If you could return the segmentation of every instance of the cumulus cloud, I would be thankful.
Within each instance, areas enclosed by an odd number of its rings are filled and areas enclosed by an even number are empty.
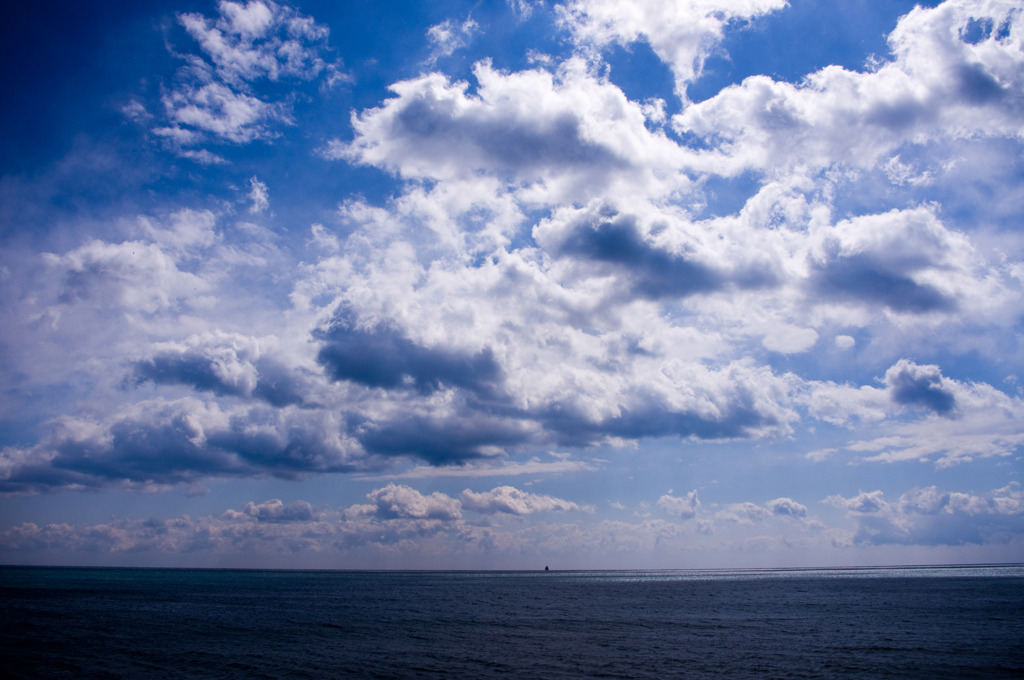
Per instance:
[[[921,366],[904,359],[889,369],[885,376],[885,382],[890,391],[892,400],[901,405],[922,407],[943,415],[948,415],[956,408],[956,398],[952,391],[952,384],[944,385],[945,378],[941,374],[938,365]]]
[[[715,519],[738,525],[750,527],[775,517],[787,518],[802,522],[807,519],[807,508],[803,504],[786,497],[782,497],[767,502],[763,505],[751,502],[734,503],[726,504],[714,514]]]
[[[767,506],[774,516],[785,516],[797,518],[801,518],[807,516],[807,507],[789,498],[781,497],[768,502]]]
[[[311,505],[305,501],[297,501],[286,504],[278,499],[272,499],[259,504],[248,502],[241,512],[230,510],[225,513],[225,517],[233,519],[253,518],[260,522],[306,522],[316,519],[316,515]]]
[[[191,336],[182,341],[155,344],[153,354],[144,359],[137,360],[132,366],[133,380],[136,384],[148,381],[158,384],[187,385],[198,391],[210,392],[219,396],[256,397],[276,406],[303,403],[308,381],[299,370],[290,370],[272,357],[267,350],[278,344],[274,337],[261,339],[221,332],[210,332]]]
[[[696,490],[693,490],[681,497],[673,496],[669,493],[661,496],[658,501],[658,505],[670,515],[684,519],[689,519],[695,517],[701,506]]]
[[[424,495],[411,487],[392,483],[367,495],[378,516],[392,518],[436,519],[445,520],[457,519],[461,517],[461,506],[458,500],[437,491],[429,495]]]
[[[383,168],[407,178],[461,179],[482,173],[498,177],[505,183],[523,187],[529,200],[557,201],[578,196],[594,196],[614,185],[656,185],[677,174],[679,149],[662,134],[647,129],[643,109],[606,80],[593,76],[582,63],[570,59],[554,73],[541,69],[509,73],[494,69],[489,62],[479,62],[474,68],[477,90],[471,95],[468,82],[455,82],[436,72],[390,86],[396,95],[379,107],[353,114],[354,139],[351,143],[331,142],[324,148],[324,156]]]
[[[321,335],[323,342],[317,358],[332,379],[354,381],[371,387],[390,388],[411,387],[423,393],[433,392],[446,386],[462,388],[485,394],[493,392],[502,377],[502,371],[489,348],[473,354],[453,349],[420,346],[402,335],[398,330],[385,324],[373,328],[363,329],[352,313],[342,309],[335,318],[330,328]]]
[[[592,512],[593,508],[550,496],[525,492],[514,487],[505,485],[497,487],[488,492],[476,493],[469,489],[464,490],[460,497],[464,508],[486,513],[498,512],[519,515],[523,515],[539,512],[572,512],[584,510]]]
[[[0,551],[6,555],[63,554],[79,560],[84,555],[114,556],[134,553],[185,554],[222,564],[263,555],[299,555],[368,556],[371,565],[397,550],[433,560],[445,556],[441,564],[458,564],[460,560],[490,556],[507,565],[509,560],[557,555],[601,554],[625,557],[651,553],[659,547],[674,550],[693,546],[712,531],[709,523],[695,524],[643,518],[631,522],[615,521],[548,520],[542,525],[526,522],[501,522],[496,515],[521,516],[536,513],[594,513],[593,507],[546,495],[528,493],[507,485],[478,493],[466,488],[459,500],[439,492],[426,494],[405,485],[390,484],[367,493],[367,503],[335,508],[315,508],[303,499],[286,503],[278,499],[246,503],[239,509],[230,509],[219,515],[193,518],[186,515],[172,519],[117,519],[97,524],[56,523],[42,526],[28,522],[0,531]],[[680,500],[693,510],[700,509],[693,492]]]
[[[116,310],[131,313],[152,314],[204,306],[206,295],[212,291],[211,283],[189,266],[192,259],[216,243],[215,217],[208,211],[186,210],[178,211],[160,220],[142,216],[138,221],[138,239],[115,242],[94,239],[62,253],[42,253],[42,261],[57,284],[53,299],[48,300],[55,317],[73,316],[80,311]],[[46,298],[38,293],[35,297],[42,301]]]
[[[451,221],[450,205],[418,191],[395,203],[389,211],[351,204],[344,208],[355,229],[338,250],[311,270],[298,298],[306,306],[319,296],[330,301],[322,308],[329,318],[316,333],[319,362],[326,376],[337,384],[372,388],[376,397],[406,402],[406,411],[394,419],[376,416],[361,425],[364,443],[372,450],[403,455],[414,452],[438,463],[457,459],[438,450],[437,442],[447,441],[448,450],[487,455],[483,447],[521,444],[588,445],[612,437],[680,436],[712,439],[753,436],[786,430],[795,414],[785,405],[786,380],[748,362],[704,365],[700,358],[714,355],[714,339],[677,325],[655,308],[635,307],[636,318],[629,318],[638,296],[624,295],[628,282],[596,298],[591,282],[602,277],[569,271],[561,265],[577,257],[551,259],[535,249],[511,252],[502,249],[476,267],[464,267],[467,243],[422,239],[423,226],[442,216]],[[681,228],[637,248],[641,262],[611,257],[609,273],[650,291],[655,300],[684,294],[687,274],[686,232]],[[558,255],[559,231],[572,220],[560,215],[536,230],[538,240]],[[719,265],[720,253],[706,255],[728,273],[729,286],[747,287],[757,266]],[[669,263],[666,272],[645,272],[647,260]],[[447,236],[449,224],[441,223],[435,233]],[[425,400],[410,414],[408,401]],[[458,204],[460,214],[474,205]],[[439,427],[452,428],[447,439]]]
[[[503,559],[518,554],[550,554],[594,544],[619,534],[626,540],[627,527],[605,527],[593,533],[569,524],[555,526],[555,535],[546,535],[527,523],[503,528],[484,518],[484,523],[474,525],[461,517],[460,501],[439,493],[425,495],[409,487],[390,485],[368,493],[371,503],[316,510],[306,501],[284,503],[277,498],[260,503],[248,502],[239,510],[229,510],[220,515],[195,518],[184,516],[173,519],[116,519],[100,524],[55,523],[42,526],[28,522],[0,531],[0,551],[7,555],[42,553],[92,557],[144,553],[189,555],[215,564],[275,555],[308,557],[318,554],[349,557],[368,556],[368,564],[376,564],[396,551],[424,556],[432,560],[443,556],[442,564],[457,564],[453,560],[491,554]],[[672,532],[656,525],[645,529],[669,536]],[[626,541],[619,550],[629,550]]]
[[[435,465],[459,464],[501,456],[537,439],[534,435],[536,428],[522,419],[479,412],[463,407],[454,409],[429,409],[435,413],[411,415],[405,414],[378,418],[374,420],[358,420],[353,434],[368,453],[389,457],[415,457]]]
[[[1010,93],[1019,88],[1024,59],[1018,45],[1024,22],[1013,0],[1004,0],[982,4],[967,0],[951,0],[933,8],[918,7],[902,18],[888,38],[893,57],[876,69],[860,73],[832,65],[810,75],[799,85],[776,81],[767,76],[753,76],[678,114],[672,122],[679,131],[720,139],[709,158],[723,174],[750,168],[765,170],[785,164],[826,167],[839,162],[864,167],[887,160],[905,144],[920,144],[928,140],[983,135],[1018,136],[1022,110]],[[992,26],[992,30],[972,31],[971,26]]]
[[[838,425],[875,425],[864,429],[862,435],[871,433],[877,436],[852,440],[845,448],[866,460],[892,462],[916,460],[933,461],[940,467],[949,467],[980,458],[1011,456],[1018,451],[1024,440],[1016,423],[1024,412],[1024,402],[985,383],[963,382],[945,377],[936,365],[920,365],[906,359],[902,359],[888,369],[881,380],[883,387],[866,386],[858,387],[813,382],[804,396],[813,415]]]
[[[335,508],[316,508],[302,500],[286,503],[278,499],[248,503],[215,516],[162,519],[115,519],[99,524],[58,523],[43,525],[27,522],[0,531],[0,551],[9,556],[62,555],[77,559],[145,553],[190,555],[216,564],[277,554],[287,556],[323,554],[366,559],[370,565],[398,551],[430,563],[448,565],[488,555],[507,565],[509,560],[531,560],[542,556],[601,555],[618,557],[677,554],[681,551],[734,549],[758,553],[788,542],[814,550],[842,540],[840,531],[806,518],[805,506],[783,497],[762,505],[752,503],[729,503],[712,518],[698,522],[669,521],[644,517],[629,521],[600,521],[497,522],[494,513],[522,515],[536,512],[589,510],[570,501],[520,491],[512,487],[497,487],[487,492],[464,491],[460,500],[439,492],[426,494],[405,485],[390,484],[367,493],[368,503]],[[848,541],[864,545],[963,545],[982,541],[1004,543],[1019,539],[1024,500],[1017,484],[984,493],[946,492],[933,487],[915,488],[889,504],[880,492],[861,493],[854,497],[832,496],[824,501],[844,511],[858,527]],[[675,516],[690,520],[701,510],[694,491],[680,498],[665,494],[658,505]],[[772,515],[783,519],[772,524]],[[771,526],[782,531],[772,535]]]
[[[810,255],[811,271],[807,284],[815,295],[826,299],[884,306],[894,312],[915,314],[956,311],[960,296],[975,296],[974,263],[971,256],[972,249],[964,236],[946,229],[928,208],[904,211],[892,211],[886,214],[865,216],[845,221],[816,233],[818,240]]]
[[[44,254],[44,260],[61,282],[61,291],[57,301],[63,305],[91,304],[100,307],[120,307],[134,311],[153,313],[186,303],[198,293],[209,291],[208,283],[191,272],[181,270],[172,256],[162,250],[157,244],[138,241],[111,243],[95,240],[63,254]]]
[[[582,216],[578,223],[560,224],[552,220],[543,224],[535,230],[535,237],[553,256],[563,256],[586,261],[586,275],[596,277],[613,273],[630,285],[623,293],[632,297],[637,296],[653,299],[665,297],[684,297],[701,293],[706,294],[722,289],[728,282],[728,272],[719,271],[715,266],[701,261],[700,254],[690,251],[674,252],[655,243],[640,228],[635,217],[630,215],[619,215],[614,209],[605,207],[596,215]]]
[[[560,7],[563,23],[581,47],[599,50],[611,44],[628,45],[642,40],[648,43],[661,60],[671,68],[675,76],[677,93],[685,98],[686,89],[701,73],[705,61],[722,38],[726,26],[732,22],[753,18],[784,7],[785,0],[753,0],[739,3],[720,0],[692,0],[665,5],[654,0],[633,0],[626,2],[611,0],[573,0]]]
[[[582,446],[613,438],[677,436],[713,439],[768,436],[790,432],[795,403],[831,423],[880,422],[899,413],[879,388],[809,383],[750,362],[715,361],[754,344],[786,356],[817,350],[823,332],[918,317],[924,325],[975,309],[993,319],[1014,295],[1011,280],[991,276],[991,263],[978,256],[966,236],[945,226],[932,206],[858,215],[833,223],[827,190],[814,172],[766,181],[737,214],[702,220],[666,198],[680,199],[697,186],[685,172],[735,172],[707,162],[662,134],[643,111],[578,58],[518,72],[503,72],[483,61],[475,66],[476,88],[435,72],[395,84],[393,98],[353,116],[354,140],[325,146],[325,156],[380,167],[411,181],[402,194],[381,208],[350,201],[341,212],[355,230],[336,256],[325,259],[294,297],[305,301],[330,293],[341,308],[319,332],[319,361],[330,379],[412,397],[458,396],[445,409],[499,424],[492,442],[428,410],[409,418],[425,435],[418,449],[436,463],[487,455],[527,442]],[[656,39],[615,8],[579,3],[562,13],[582,46]],[[370,421],[363,428],[366,448],[393,456],[418,450],[414,430]],[[713,43],[730,18],[754,17],[775,7],[769,2],[736,10],[711,4],[684,9],[709,20],[702,30]],[[540,197],[546,204],[573,199],[530,226],[523,213]],[[455,427],[456,443],[440,453],[434,441],[439,427]],[[501,216],[487,240],[468,215]],[[837,346],[852,349],[852,335],[836,332]]]
[[[858,528],[852,539],[855,543],[878,545],[890,544],[907,545],[953,545],[1006,542],[1019,533],[1020,516],[1024,511],[1024,495],[1016,482],[1005,487],[984,493],[945,492],[934,486],[911,489],[894,502],[885,501],[882,491],[864,492],[849,498],[838,495],[829,496],[825,502],[843,510],[855,520]]]
[[[143,215],[137,219],[139,230],[148,239],[157,244],[165,251],[177,257],[194,258],[204,249],[215,245],[220,238],[217,227],[217,219],[215,214],[208,210],[199,210],[181,209],[161,219]]]
[[[721,510],[716,513],[716,518],[740,524],[750,525],[754,522],[763,520],[771,516],[771,512],[762,506],[749,501],[744,503],[729,504]]]
[[[7,492],[27,492],[63,487],[90,488],[119,484],[141,489],[151,485],[187,484],[204,477],[232,477],[268,474],[293,479],[309,472],[349,471],[364,469],[369,460],[358,443],[344,433],[339,416],[322,411],[242,405],[224,410],[217,402],[188,397],[174,400],[152,399],[139,401],[101,420],[66,416],[56,422],[50,436],[30,448],[9,447],[0,452],[1,488]]]

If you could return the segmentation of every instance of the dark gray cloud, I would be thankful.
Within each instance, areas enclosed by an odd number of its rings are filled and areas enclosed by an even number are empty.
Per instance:
[[[636,439],[670,437],[695,438],[708,440],[750,437],[757,430],[778,425],[778,419],[740,398],[732,402],[721,404],[718,415],[712,416],[691,411],[674,411],[661,404],[651,403],[620,409],[620,415],[598,421],[586,420],[568,405],[557,405],[538,417],[561,445],[589,445],[609,436]]]
[[[696,437],[700,439],[725,439],[749,436],[754,429],[777,424],[775,419],[758,411],[753,407],[740,404],[729,404],[718,418],[691,412],[674,412],[660,409],[624,411],[622,416],[604,421],[597,428],[600,432],[629,438],[663,437],[667,436]]]
[[[356,429],[356,436],[364,448],[371,453],[387,456],[415,456],[435,465],[450,464],[481,457],[493,452],[495,447],[510,447],[527,443],[531,437],[531,428],[523,421],[493,417],[480,413],[465,413],[450,417],[410,416],[396,420],[364,423]]]
[[[922,407],[943,415],[953,415],[957,405],[956,397],[944,383],[944,378],[937,366],[921,366],[905,360],[901,360],[887,371],[885,381],[889,388],[891,397],[894,402],[901,405]]]
[[[247,390],[241,385],[227,383],[215,373],[213,365],[207,357],[182,354],[162,354],[135,363],[132,367],[134,382],[138,384],[148,381],[158,384],[172,384],[185,385],[200,391],[208,391],[218,395],[247,396]]]
[[[156,384],[189,386],[199,391],[207,391],[219,396],[254,397],[278,407],[303,404],[304,383],[300,378],[281,364],[269,359],[261,359],[243,363],[254,373],[255,384],[244,380],[232,379],[222,371],[218,370],[218,359],[201,350],[163,353],[134,363],[132,367],[132,380],[136,385],[148,381]]]
[[[671,296],[685,296],[717,289],[724,285],[726,279],[713,269],[695,260],[657,248],[645,241],[637,228],[635,217],[620,216],[614,219],[578,225],[560,245],[558,254],[584,258],[617,266],[627,271],[634,291],[645,298],[654,299]]]
[[[894,131],[905,131],[910,129],[915,125],[934,116],[934,112],[928,106],[912,96],[905,96],[891,101],[885,101],[877,102],[865,113],[864,120],[867,124]]]
[[[360,327],[354,314],[343,309],[327,331],[317,334],[323,344],[316,358],[331,380],[356,382],[370,387],[389,389],[414,389],[422,394],[429,394],[445,387],[461,388],[485,398],[495,396],[503,379],[503,371],[489,348],[474,353],[441,347],[426,347],[413,342],[394,326],[383,323],[371,328]]]
[[[230,426],[207,435],[209,443],[213,448],[230,452],[238,457],[256,474],[266,474],[284,478],[300,478],[308,473],[321,472],[347,472],[363,468],[370,460],[352,461],[348,454],[362,455],[358,450],[350,451],[337,441],[341,434],[340,427],[314,413],[308,418],[281,419],[278,414],[264,413],[262,419],[250,412],[247,418],[233,420]]]
[[[306,388],[306,382],[294,372],[282,364],[268,359],[261,359],[255,363],[258,374],[258,381],[252,393],[253,396],[267,402],[272,406],[281,407],[289,405],[302,405],[307,402],[303,394]]]
[[[734,394],[723,399],[714,415],[689,411],[672,410],[654,397],[620,409],[618,416],[594,420],[583,415],[571,403],[556,403],[536,410],[524,410],[477,402],[468,402],[456,413],[442,416],[411,414],[401,418],[353,423],[349,429],[367,452],[383,456],[414,456],[436,465],[451,464],[491,455],[496,451],[544,443],[572,446],[591,446],[611,437],[630,439],[673,437],[713,440],[752,437],[760,430],[780,425],[777,415],[765,411],[742,394]]]
[[[639,227],[635,216],[616,213],[606,208],[594,219],[585,219],[571,226],[567,234],[550,246],[553,254],[587,260],[614,272],[630,282],[629,293],[647,299],[656,299],[687,296],[718,291],[730,285],[737,285],[743,288],[755,288],[773,285],[776,281],[775,275],[765,268],[741,267],[733,271],[725,271],[702,262],[696,254],[691,252],[672,252],[657,246],[645,238]]]
[[[54,468],[77,473],[90,481],[89,486],[98,486],[106,482],[119,481],[171,483],[189,481],[207,475],[239,473],[246,467],[227,451],[209,447],[200,441],[201,432],[185,411],[164,411],[123,419],[113,424],[105,434],[88,438],[75,437],[59,440],[55,446],[57,453],[52,462]]]
[[[886,261],[883,257],[868,253],[861,253],[851,256],[838,256],[822,264],[816,265],[809,282],[809,287],[814,294],[833,300],[854,301],[885,306],[897,312],[922,313],[937,311],[954,311],[957,306],[956,300],[949,297],[933,286],[916,282],[907,274],[915,269],[910,263],[894,264]]]
[[[65,419],[48,439],[29,449],[5,451],[6,456],[16,455],[4,480],[0,480],[0,492],[29,492],[61,487],[97,487],[124,483],[132,485],[189,483],[204,477],[269,476],[292,479],[316,472],[347,472],[372,467],[374,457],[361,450],[356,442],[345,438],[340,422],[322,411],[258,407],[227,412],[196,399],[189,398],[172,401],[157,400],[140,403],[105,424]]]
[[[989,73],[982,66],[975,64],[963,64],[958,67],[956,75],[959,88],[958,94],[968,103],[976,105],[986,104],[1002,98],[1006,93],[1006,89]]]

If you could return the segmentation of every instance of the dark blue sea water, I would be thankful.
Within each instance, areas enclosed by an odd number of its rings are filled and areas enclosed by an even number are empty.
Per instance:
[[[1024,678],[1024,567],[1000,567],[753,571],[446,572],[327,572],[0,568],[0,654],[6,677],[30,678],[832,678]]]

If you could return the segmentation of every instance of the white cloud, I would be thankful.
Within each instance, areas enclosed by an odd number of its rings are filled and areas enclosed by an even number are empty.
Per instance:
[[[1024,513],[1024,493],[1015,482],[1005,487],[984,493],[944,492],[933,486],[913,489],[904,494],[894,503],[886,502],[881,491],[863,492],[851,498],[836,495],[826,498],[824,502],[844,510],[855,520],[858,528],[852,540],[859,544],[938,545],[959,545],[967,543],[997,543],[1009,541],[1020,532],[1020,515]]]
[[[229,162],[226,159],[205,149],[199,150],[182,150],[178,152],[179,157],[186,158],[205,166],[226,164]],[[158,134],[161,132],[158,130],[153,130]]]
[[[464,490],[460,497],[464,508],[486,513],[498,512],[519,515],[523,515],[539,512],[567,512],[586,511],[593,512],[593,508],[547,495],[532,494],[504,484],[487,492],[476,493],[469,489]]]
[[[771,511],[761,506],[751,502],[729,504],[715,514],[715,518],[744,525],[750,525],[754,522],[764,520],[772,515]]]
[[[545,4],[545,0],[507,0],[509,6],[516,15],[523,19],[529,18],[535,8],[543,7]]]
[[[807,512],[807,507],[789,498],[781,497],[768,502],[767,506],[775,516],[786,516],[796,518],[802,518],[806,516]]]
[[[554,73],[539,69],[508,73],[496,70],[487,62],[478,63],[473,70],[479,87],[470,95],[467,82],[454,82],[437,72],[391,85],[396,96],[379,107],[353,115],[352,124],[357,134],[351,143],[330,142],[324,150],[324,156],[377,166],[409,178],[464,179],[482,173],[497,177],[520,192],[527,201],[555,202],[597,195],[615,185],[650,188],[672,181],[671,191],[687,180],[676,173],[681,151],[660,132],[648,131],[642,107],[628,100],[618,88],[590,74],[582,61],[568,60]]]
[[[472,18],[468,18],[460,24],[450,19],[428,28],[428,38],[434,46],[430,58],[430,62],[434,62],[438,59],[450,55],[466,46],[479,31],[481,27]]]
[[[844,302],[885,308],[889,314],[916,315],[957,313],[959,318],[974,316],[980,319],[999,317],[1015,293],[1014,286],[998,267],[982,260],[965,234],[947,228],[929,207],[907,210],[893,210],[886,213],[860,216],[811,230],[808,285],[813,287],[813,295],[824,303]]]
[[[793,354],[805,352],[812,348],[818,340],[818,333],[813,329],[784,325],[777,326],[769,331],[762,342],[766,349],[785,354]]]
[[[698,221],[678,204],[692,198],[695,184],[678,169],[697,158],[649,127],[650,121],[615,88],[570,59],[556,69],[503,73],[482,62],[475,67],[478,89],[434,74],[395,84],[396,97],[353,117],[356,139],[327,146],[325,155],[382,167],[411,180],[437,180],[428,190],[411,181],[405,193],[382,209],[349,202],[343,214],[356,228],[341,257],[325,259],[296,290],[296,301],[331,292],[370,324],[386,318],[410,338],[430,346],[458,344],[473,353],[487,347],[505,373],[504,395],[531,416],[559,409],[557,428],[574,429],[578,441],[597,441],[595,433],[632,438],[645,412],[645,433],[689,431],[724,437],[785,435],[796,418],[792,403],[808,404],[810,415],[838,424],[883,421],[895,413],[887,394],[869,385],[855,390],[777,375],[755,361],[727,362],[754,341],[766,350],[790,354],[817,351],[820,337],[839,328],[886,329],[957,327],[966,317],[983,325],[1003,318],[1018,296],[1010,276],[976,253],[968,236],[945,227],[932,206],[832,219],[830,199],[817,173],[783,175],[764,183],[738,214]],[[509,248],[539,196],[545,203],[573,199],[577,205],[556,208],[531,229],[537,248]],[[482,209],[500,214],[502,228],[480,231],[465,218]],[[511,130],[521,136],[519,149],[539,148],[526,158],[497,145]],[[542,143],[560,119],[572,123],[558,144]],[[837,347],[852,348],[852,335],[837,333]],[[604,153],[612,162],[598,165],[585,153]],[[466,268],[467,258],[483,262]]]
[[[678,170],[691,155],[659,130],[639,106],[578,58],[559,65],[509,73],[482,62],[475,67],[477,89],[435,73],[395,84],[396,97],[353,117],[354,140],[333,145],[331,155],[388,169],[410,180],[380,207],[356,198],[343,203],[335,230],[313,225],[312,263],[278,268],[276,285],[290,286],[293,306],[284,317],[266,311],[263,328],[276,324],[272,352],[266,349],[270,331],[212,332],[217,328],[245,328],[254,321],[222,317],[232,295],[265,302],[258,288],[234,284],[232,266],[261,266],[273,252],[226,245],[210,212],[182,211],[169,218],[138,221],[145,240],[93,244],[48,258],[62,284],[53,315],[68,314],[72,302],[114,300],[115,309],[166,315],[166,326],[146,329],[121,377],[170,401],[197,391],[204,402],[226,410],[252,408],[237,418],[248,427],[269,405],[303,412],[312,422],[339,424],[312,439],[354,468],[415,456],[436,466],[406,473],[462,476],[594,468],[508,460],[541,447],[620,445],[652,438],[728,440],[789,436],[803,413],[832,424],[873,426],[846,448],[882,460],[939,457],[943,464],[972,455],[1008,455],[1018,440],[1007,418],[972,410],[942,378],[934,392],[912,364],[894,366],[883,387],[808,381],[772,368],[764,351],[792,354],[821,352],[820,338],[853,326],[869,337],[880,328],[941,330],[970,320],[987,324],[1019,305],[1008,262],[996,267],[978,252],[966,234],[947,228],[934,205],[832,219],[831,202],[815,172],[783,174],[769,179],[733,214],[697,220],[689,207],[707,187]],[[254,46],[276,26],[274,6],[224,4],[220,21],[192,23],[214,65],[207,87],[234,95],[243,82],[273,77]],[[943,443],[915,436],[931,413],[961,434]],[[266,425],[269,439],[286,449],[298,436],[282,423],[303,420],[294,414]],[[270,209],[266,184],[253,175],[247,192],[253,215]],[[95,421],[114,422],[124,395]],[[234,53],[214,40],[230,33],[238,42]],[[980,424],[998,424],[982,448]],[[222,129],[248,135],[241,117]],[[323,459],[313,455],[307,470],[324,470]]]
[[[381,517],[449,520],[461,518],[461,505],[459,501],[439,492],[435,492],[429,495],[424,495],[409,486],[391,484],[367,494],[367,497],[376,508],[377,514]]]
[[[725,0],[686,0],[667,4],[653,0],[573,0],[560,7],[562,20],[581,47],[601,49],[611,44],[627,45],[641,40],[648,42],[658,57],[672,69],[675,76],[677,93],[685,99],[686,87],[700,75],[705,61],[722,38],[726,26],[731,22],[752,18],[785,7],[785,0],[744,0],[740,2]]]
[[[328,29],[299,14],[292,8],[267,1],[253,0],[245,4],[223,1],[218,4],[220,16],[212,20],[196,13],[181,14],[179,20],[212,63],[219,78],[229,85],[238,86],[262,78],[273,80],[288,76],[305,80],[314,79],[326,71],[334,70],[335,66],[324,59],[322,46],[328,36]]]
[[[1024,443],[1024,438],[1016,424],[1024,414],[1024,402],[985,383],[959,381],[945,377],[936,365],[920,365],[903,358],[891,366],[880,380],[882,386],[855,386],[821,382],[809,382],[800,397],[813,417],[841,426],[858,426],[858,438],[851,440],[844,448],[864,460],[877,462],[932,461],[941,469],[983,458],[1013,456]],[[807,455],[813,459],[820,459],[836,451],[829,449]]]
[[[236,519],[254,518],[260,522],[306,522],[316,519],[316,515],[311,505],[305,501],[297,501],[286,504],[279,499],[272,499],[259,504],[248,502],[241,512],[230,510],[225,513],[225,518]]]
[[[153,128],[153,133],[165,139],[179,155],[203,164],[224,163],[223,157],[208,150],[194,148],[213,142],[240,144],[276,138],[280,126],[294,124],[288,101],[263,94],[259,83],[289,79],[301,82],[320,79],[329,86],[343,77],[335,63],[327,60],[328,29],[289,7],[267,1],[253,0],[245,4],[223,1],[218,4],[219,16],[211,19],[197,13],[179,15],[179,22],[198,45],[201,54],[185,55],[186,65],[179,70],[177,85],[165,91],[162,100],[166,120]],[[134,108],[130,113],[138,119]]]
[[[838,452],[838,449],[834,448],[825,448],[821,449],[817,449],[806,453],[804,457],[808,460],[815,462],[821,462],[832,457],[832,455]]]
[[[162,220],[148,216],[140,216],[137,221],[140,232],[167,252],[177,257],[187,257],[212,246],[218,241],[220,236],[216,228],[216,216],[209,210],[200,211],[184,209],[171,214]]]
[[[856,346],[856,340],[852,336],[842,334],[835,336],[834,343],[837,348],[843,350],[849,350]]]
[[[1020,136],[1022,112],[1011,93],[1020,88],[1024,62],[1019,43],[1024,21],[1014,0],[993,1],[980,5],[969,0],[951,0],[933,8],[918,7],[902,18],[889,38],[893,59],[873,71],[855,72],[833,65],[810,75],[800,85],[775,81],[766,76],[753,76],[703,102],[689,107],[673,119],[678,130],[721,140],[705,159],[718,173],[731,174],[747,169],[772,170],[797,165],[824,168],[840,162],[863,168],[890,161],[903,145],[937,139],[970,138],[977,135]],[[986,18],[994,28],[978,41],[969,40],[967,28]]]
[[[195,132],[209,132],[225,141],[242,144],[261,139],[268,139],[278,134],[269,127],[271,123],[290,123],[291,117],[282,105],[265,102],[253,96],[235,91],[220,83],[208,83],[197,88],[185,87],[167,94],[163,100],[165,111],[174,127],[153,130],[158,134],[168,137],[185,146],[206,138],[202,136],[195,136]]]
[[[884,390],[870,387],[855,388],[823,385],[813,388],[810,402],[815,415],[837,423],[849,422],[851,418],[877,422],[888,416],[904,415],[875,430],[877,437],[854,440],[845,447],[871,461],[895,462],[916,460],[933,461],[940,467],[949,467],[980,458],[1012,456],[1024,443],[1024,438],[1016,424],[1024,414],[1024,402],[984,383],[966,383],[944,377],[937,367],[900,360],[886,372]]]
[[[249,211],[252,214],[259,214],[267,210],[269,206],[269,192],[266,184],[255,177],[249,179],[250,191],[248,196],[251,203]]]
[[[670,515],[684,519],[690,519],[696,516],[701,506],[700,500],[698,499],[697,490],[693,490],[682,497],[672,496],[671,493],[663,495],[658,499],[658,505]]]
[[[186,304],[209,289],[207,282],[194,274],[179,269],[173,257],[164,252],[157,244],[140,241],[128,241],[116,244],[95,240],[61,255],[44,253],[44,261],[62,284],[57,302],[62,306],[78,306],[82,304],[101,308],[120,307],[133,311],[152,313]]]
[[[730,503],[725,505],[714,513],[714,519],[745,527],[750,527],[767,522],[775,518],[786,518],[797,521],[811,528],[819,528],[823,526],[816,520],[808,519],[806,506],[787,497],[779,497],[762,505],[752,502]],[[720,525],[707,522],[707,530]]]
[[[470,357],[488,353],[503,375],[494,385],[525,420],[539,422],[573,441],[594,441],[610,435],[631,439],[641,433],[709,437],[731,437],[783,431],[794,416],[785,405],[786,382],[750,362],[728,362],[708,366],[700,360],[718,352],[717,339],[674,324],[653,306],[595,296],[586,280],[577,284],[561,266],[533,249],[494,252],[478,267],[464,267],[468,252],[479,258],[490,241],[453,238],[464,214],[480,213],[479,205],[449,203],[454,195],[436,190],[432,193],[412,192],[383,210],[360,204],[347,205],[344,214],[356,227],[341,248],[342,255],[325,258],[297,288],[295,299],[303,308],[316,298],[326,299],[327,314],[341,301],[352,318],[344,335],[336,331],[338,341],[365,333],[409,347],[406,356],[445,349]],[[660,232],[657,242],[637,246],[638,257],[684,271],[701,265],[687,262],[683,253],[693,248],[672,241],[690,236],[682,230]],[[637,282],[653,296],[675,292],[667,270]],[[621,271],[628,282],[635,272],[623,261]],[[423,239],[425,225],[443,239]],[[509,214],[498,204],[498,216]]]

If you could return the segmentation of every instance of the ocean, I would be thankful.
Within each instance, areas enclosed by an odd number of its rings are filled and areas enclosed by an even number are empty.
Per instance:
[[[678,571],[394,572],[105,569],[0,567],[0,652],[6,677],[21,678],[666,678],[786,679],[791,678],[1024,678],[1024,566],[790,570]]]

